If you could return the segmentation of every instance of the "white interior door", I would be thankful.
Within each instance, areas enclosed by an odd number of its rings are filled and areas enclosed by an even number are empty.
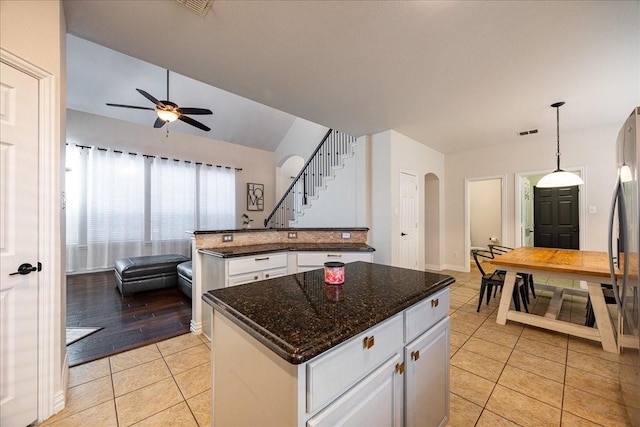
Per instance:
[[[531,247],[533,246],[533,190],[530,180],[525,177],[523,179],[521,209],[521,238],[522,246]]]
[[[401,172],[400,177],[400,210],[399,215],[400,227],[400,234],[399,255],[398,266],[406,268],[417,269],[418,265],[417,261],[418,243],[417,237],[418,231],[418,193],[417,176],[410,174]]]
[[[38,80],[5,64],[0,62],[0,276],[0,426],[26,426],[37,420],[38,405],[38,350],[38,275],[31,267],[37,268],[38,260]]]

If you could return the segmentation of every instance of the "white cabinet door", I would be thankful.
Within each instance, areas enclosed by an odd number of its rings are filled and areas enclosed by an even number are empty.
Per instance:
[[[406,383],[406,427],[427,427],[444,426],[448,422],[449,416],[449,317],[441,321],[411,343],[405,347]]]
[[[307,422],[307,427],[329,427],[346,426],[351,427],[402,426],[403,375],[396,372],[396,366],[402,363],[401,355],[396,354],[364,379]]]

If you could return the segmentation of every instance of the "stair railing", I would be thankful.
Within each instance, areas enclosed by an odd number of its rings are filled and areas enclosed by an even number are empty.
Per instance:
[[[318,190],[323,184],[324,176],[331,176],[331,168],[339,164],[342,156],[350,152],[351,144],[355,142],[356,138],[330,128],[321,141],[268,217],[264,221],[264,226],[270,228],[289,228],[289,221],[295,219],[296,213],[300,213],[303,206],[308,204],[309,198],[315,196]]]

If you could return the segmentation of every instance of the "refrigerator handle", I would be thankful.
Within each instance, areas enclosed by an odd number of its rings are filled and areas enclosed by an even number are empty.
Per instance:
[[[620,296],[619,297],[619,306],[621,310],[621,313],[624,313],[624,308],[628,278],[629,262],[629,224],[627,216],[626,201],[623,193],[624,189],[621,180],[618,188],[619,195],[618,197],[619,201],[620,219],[622,223],[621,226],[624,231],[623,236],[624,261],[623,270],[623,276]]]
[[[618,177],[614,188],[610,212],[608,228],[608,250],[611,282],[613,287],[613,291],[618,309],[622,308],[619,294],[619,290],[617,282],[617,278],[615,272],[613,245],[613,227],[616,208],[620,193],[621,183],[619,176]],[[627,266],[626,258],[625,260],[625,266]]]

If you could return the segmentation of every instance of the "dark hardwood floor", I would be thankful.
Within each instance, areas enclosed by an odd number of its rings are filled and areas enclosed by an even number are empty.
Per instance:
[[[67,351],[70,367],[153,343],[189,332],[191,316],[191,300],[182,293],[177,287],[138,293],[123,298],[116,286],[113,271],[67,276],[67,310],[66,317],[67,327],[102,327],[103,329],[68,346]]]

